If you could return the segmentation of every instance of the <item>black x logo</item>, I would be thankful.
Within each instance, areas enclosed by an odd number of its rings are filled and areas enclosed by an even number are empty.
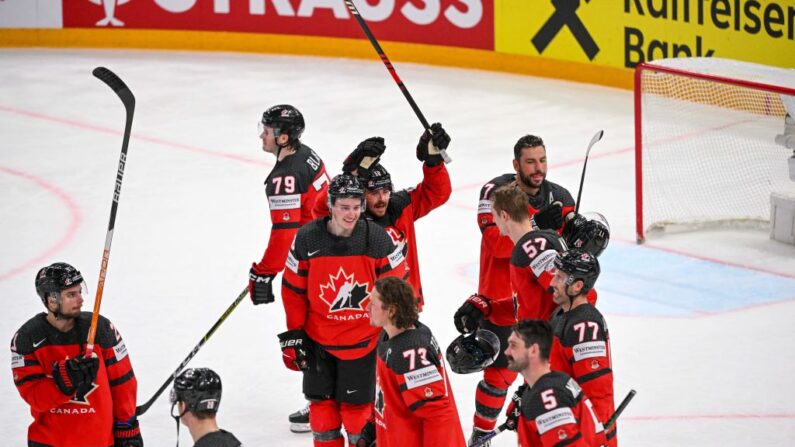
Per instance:
[[[600,49],[580,19],[576,14],[576,10],[580,7],[581,0],[550,0],[555,9],[552,15],[531,40],[537,51],[541,54],[546,48],[552,40],[561,30],[564,26],[568,26],[575,38],[590,60],[594,58]]]

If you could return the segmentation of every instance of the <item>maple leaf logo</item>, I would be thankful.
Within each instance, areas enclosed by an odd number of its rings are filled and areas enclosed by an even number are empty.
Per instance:
[[[69,403],[85,405],[91,405],[90,401],[88,400],[88,396],[100,387],[96,383],[92,382],[91,384],[80,388],[77,392],[75,396],[69,402]]]
[[[335,276],[329,276],[329,282],[325,285],[320,285],[320,299],[329,305],[329,312],[335,312],[347,310],[364,310],[363,302],[369,297],[368,284],[362,284],[355,281],[353,274],[347,275],[341,266],[338,272]]]

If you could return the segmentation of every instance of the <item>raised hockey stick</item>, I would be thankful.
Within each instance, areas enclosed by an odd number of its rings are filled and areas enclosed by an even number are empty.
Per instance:
[[[586,168],[589,154],[591,149],[597,142],[601,140],[604,134],[604,130],[599,130],[593,137],[590,142],[587,149],[580,182],[578,194],[576,202],[575,211],[576,215],[580,206],[580,202]]]
[[[200,349],[239,304],[248,293],[248,285],[239,295],[235,300],[226,310],[188,355],[172,374],[168,378],[148,401],[136,408],[136,415],[139,416],[146,412],[169,385],[187,365]]]
[[[124,105],[126,112],[126,120],[121,152],[119,160],[108,228],[106,236],[93,311],[86,347],[86,357],[90,356],[93,352],[99,313],[107,270],[117,211],[127,154],[135,105],[135,99],[132,93],[125,83],[115,74],[105,67],[97,67],[91,73],[110,87],[116,94]]]
[[[394,67],[379,44],[375,37],[364,20],[360,15],[358,10],[352,0],[345,0],[346,5],[353,16],[362,29],[379,56],[392,77],[408,102],[414,112],[420,121],[425,130],[431,133],[429,124],[405,85],[399,77]],[[452,160],[444,149],[439,151],[445,163],[450,163]]]
[[[603,429],[607,431],[615,424],[618,418],[625,408],[636,394],[636,390],[631,390],[623,400],[612,416],[608,420]],[[469,447],[481,447],[488,444],[493,438],[504,431],[509,430],[508,421],[499,426],[493,431],[480,438],[477,442]]]

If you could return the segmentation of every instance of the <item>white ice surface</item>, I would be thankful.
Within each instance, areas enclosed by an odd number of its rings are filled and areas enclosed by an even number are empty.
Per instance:
[[[374,134],[385,137],[389,149],[383,159],[398,187],[413,186],[422,176],[413,152],[421,126],[380,62],[302,57],[160,52],[5,50],[0,53],[0,288],[5,317],[0,324],[0,336],[10,340],[19,325],[43,309],[32,285],[37,267],[57,261],[71,262],[87,276],[91,297],[83,307],[91,310],[106,230],[124,119],[123,106],[108,88],[90,75],[95,66],[104,65],[118,73],[136,94],[137,106],[102,309],[124,334],[139,382],[139,403],[148,400],[245,286],[249,264],[261,257],[270,225],[262,183],[274,159],[261,151],[255,124],[266,106],[291,102],[302,110],[308,123],[303,140],[320,153],[332,174],[357,142]],[[631,92],[528,77],[397,63],[399,73],[429,121],[442,121],[452,137],[450,168],[454,190],[449,202],[416,224],[427,304],[422,317],[445,347],[455,336],[451,314],[475,287],[479,239],[475,216],[478,189],[486,180],[511,170],[512,145],[524,133],[540,134],[547,144],[551,179],[576,194],[586,145],[596,130],[605,129],[605,138],[591,151],[582,209],[602,211],[611,222],[613,259],[634,248],[634,172],[632,98]],[[626,446],[791,446],[795,441],[794,340],[795,290],[786,283],[770,303],[683,317],[660,317],[642,312],[629,315],[610,306],[621,294],[601,293],[611,331],[617,401],[632,387],[639,393],[620,421],[620,442]],[[286,416],[301,406],[300,376],[282,367],[276,336],[285,326],[281,304],[254,307],[246,299],[195,357],[190,366],[212,366],[225,381],[219,422],[250,446],[311,446],[311,436],[290,434]],[[769,240],[764,232],[717,232],[662,236],[650,241],[648,247],[701,258],[703,263],[729,263],[744,271],[764,273],[754,281],[795,278],[795,248]],[[4,445],[24,445],[30,416],[7,369],[0,382],[0,428]],[[655,262],[633,266],[642,277],[635,282],[643,294],[654,295],[656,284],[681,284],[713,299],[726,291],[717,286],[703,287],[698,271],[683,278],[667,278]],[[175,436],[165,394],[140,420],[147,447],[173,445]],[[470,432],[477,375],[451,378],[465,434]],[[514,434],[499,435],[494,446],[516,445]],[[0,350],[0,364],[10,365],[9,350]],[[183,429],[182,445],[192,445]]]

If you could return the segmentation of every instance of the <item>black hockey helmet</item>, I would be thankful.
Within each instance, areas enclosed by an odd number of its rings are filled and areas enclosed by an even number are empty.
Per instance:
[[[364,177],[365,187],[369,191],[381,189],[386,189],[393,192],[393,185],[391,180],[391,176],[384,166],[379,163],[369,169],[369,173],[365,179]]]
[[[600,273],[600,267],[597,258],[589,252],[578,249],[571,249],[561,254],[559,254],[555,261],[555,265],[557,269],[569,275],[566,285],[571,285],[577,280],[581,280],[584,284],[581,293],[585,293],[593,288]]]
[[[328,203],[329,207],[333,206],[338,198],[359,198],[364,205],[364,186],[358,177],[350,174],[343,173],[336,176],[331,180],[328,189]]]
[[[448,347],[446,353],[446,358],[451,369],[458,374],[467,374],[481,371],[492,364],[496,359],[500,352],[500,342],[496,334],[488,330],[483,329],[479,329],[472,333],[457,337]]]
[[[56,302],[60,302],[60,292],[75,285],[82,284],[84,280],[80,272],[74,267],[69,264],[61,262],[58,262],[51,265],[41,268],[36,275],[35,283],[36,291],[45,306],[47,306],[47,297],[51,294],[56,294]]]
[[[219,407],[222,393],[222,383],[219,375],[209,368],[191,368],[182,372],[174,381],[174,385],[171,391],[170,398],[172,406],[179,402],[185,402],[187,410],[196,413],[216,413]]]
[[[578,215],[572,220],[566,223],[563,233],[568,246],[586,251],[598,257],[608,246],[610,235],[610,228],[606,219],[601,213],[585,213]]]
[[[273,128],[277,137],[282,134],[288,135],[288,146],[299,140],[305,128],[305,123],[304,118],[298,109],[291,105],[284,104],[282,105],[276,105],[269,108],[264,112],[261,121],[262,125]]]

